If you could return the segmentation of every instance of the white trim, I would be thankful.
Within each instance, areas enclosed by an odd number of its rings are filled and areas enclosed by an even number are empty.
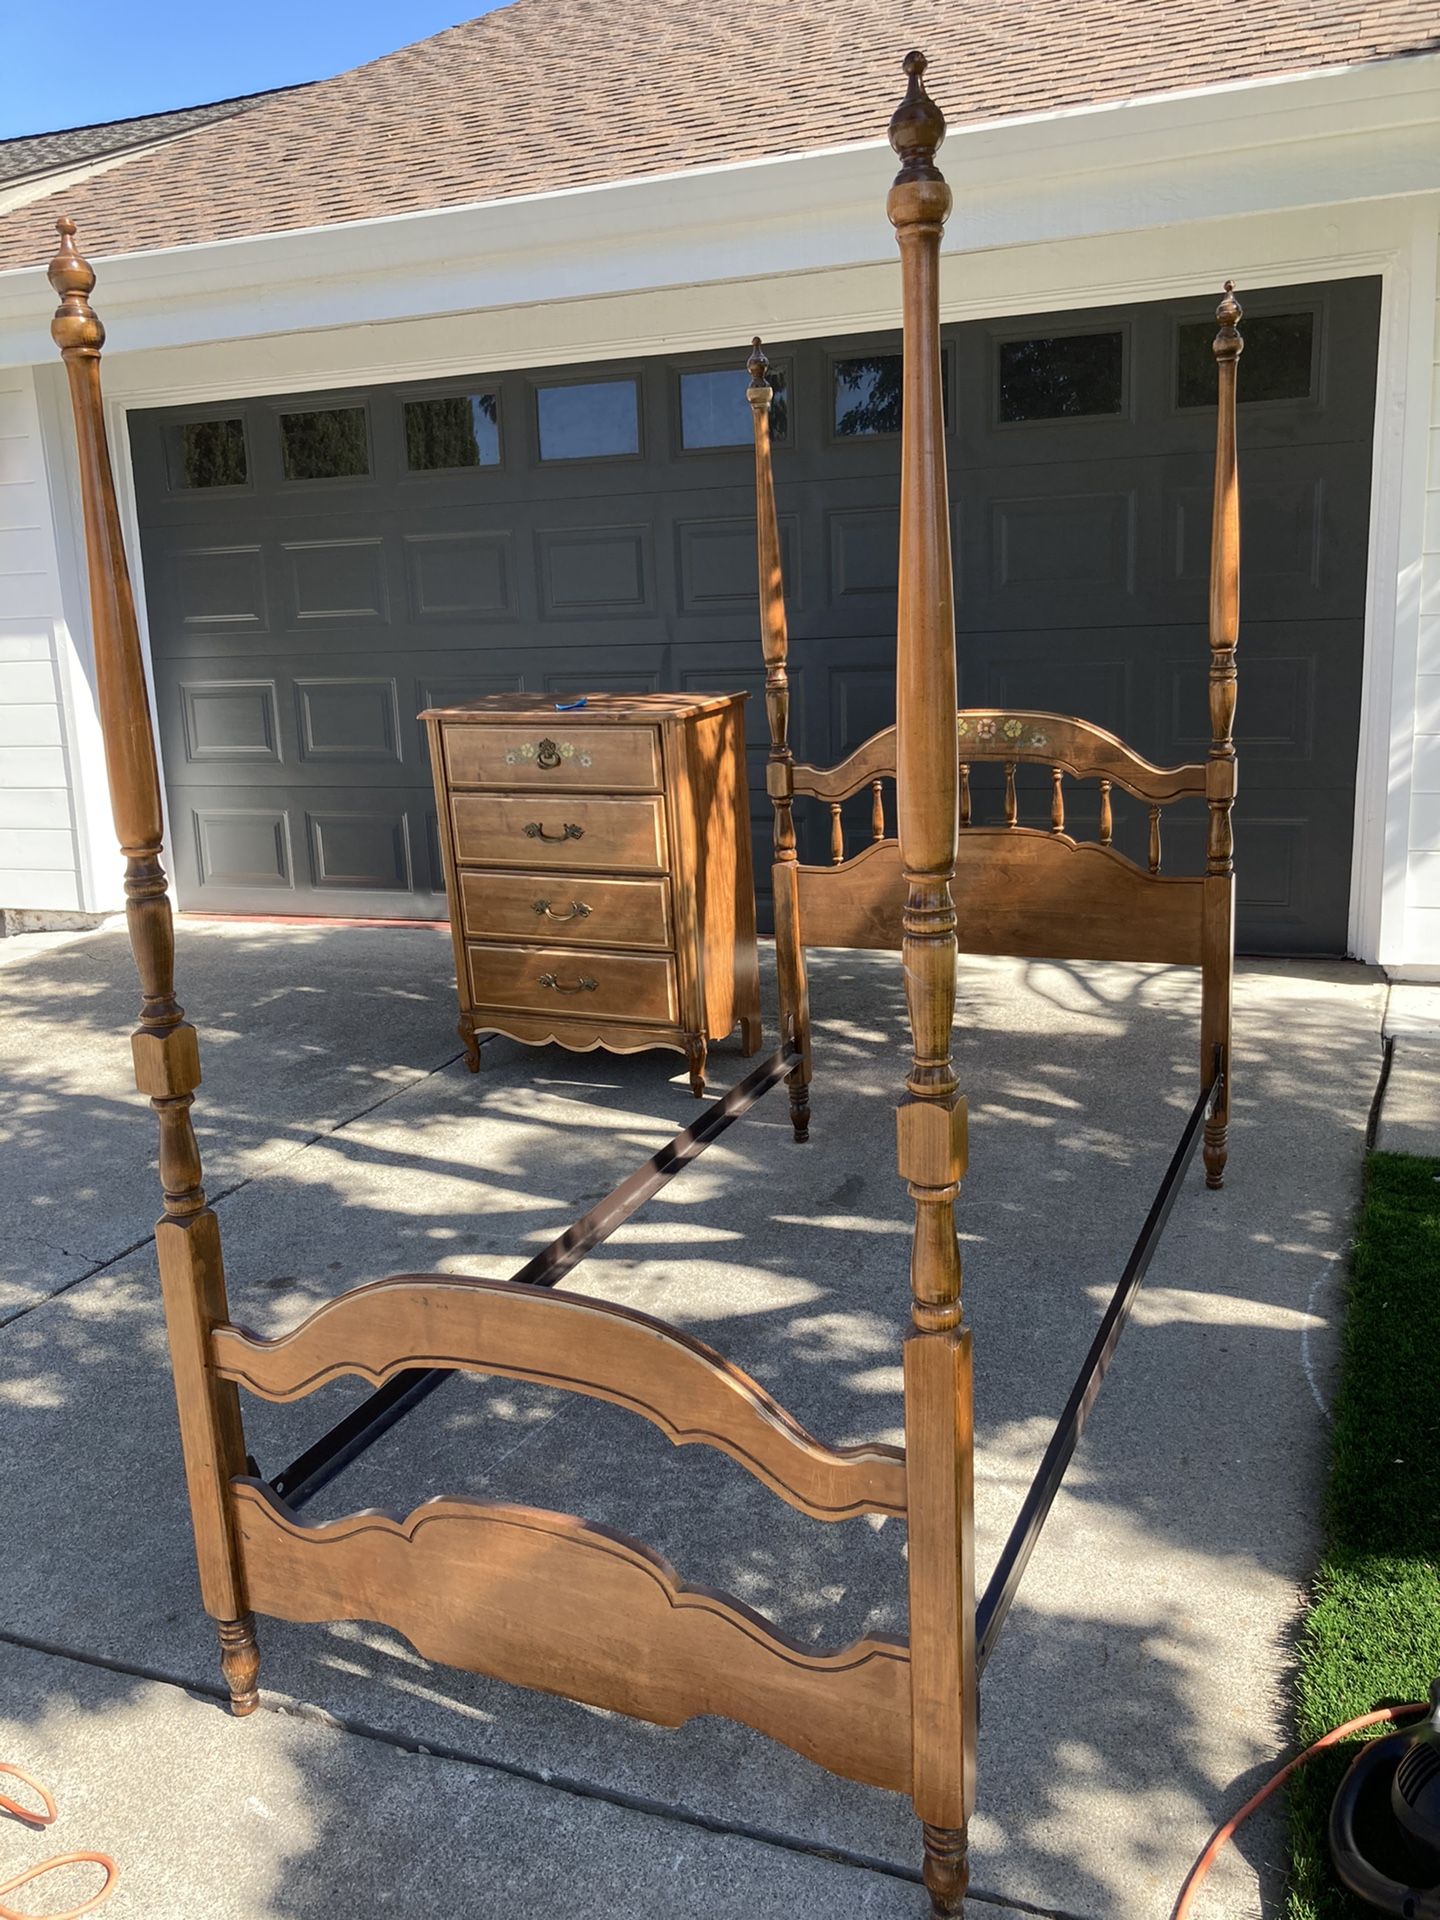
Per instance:
[[[1379,349],[1366,594],[1366,616],[1350,908],[1350,946],[1357,955],[1390,968],[1403,962],[1426,482],[1429,408],[1439,248],[1440,200],[1426,198],[1413,205],[1408,246],[1397,249],[1385,271]]]
[[[878,141],[855,146],[316,229],[249,237],[106,259],[100,233],[84,235],[103,271],[106,318],[134,349],[208,341],[565,300],[890,262],[893,246],[882,207],[893,161]],[[947,254],[1059,243],[1071,239],[1440,190],[1440,58],[1439,54],[960,127],[945,150],[957,204],[946,239]],[[0,273],[0,364],[48,357],[34,268]]]

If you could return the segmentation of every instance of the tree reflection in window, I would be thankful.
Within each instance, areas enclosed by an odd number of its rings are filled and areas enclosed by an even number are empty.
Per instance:
[[[747,369],[724,368],[680,373],[681,434],[683,447],[689,450],[751,445],[753,441],[753,420],[747,396],[750,380]],[[783,443],[788,435],[788,408],[784,368],[771,365],[767,377],[772,390],[770,417],[772,442]]]
[[[1237,378],[1238,403],[1306,399],[1312,391],[1315,314],[1311,312],[1248,317],[1240,324],[1245,346]],[[1216,329],[1213,319],[1182,323],[1177,330],[1176,398],[1179,408],[1211,407],[1217,403],[1217,374],[1212,345]]]
[[[366,476],[369,472],[368,442],[364,407],[313,410],[280,415],[280,424],[284,478],[291,480],[316,480]]]
[[[1000,342],[998,352],[998,416],[1002,424],[1120,414],[1123,404],[1123,333],[1113,332],[1034,337]]]
[[[901,428],[903,363],[901,354],[879,354],[836,361],[833,366],[834,432],[839,438],[899,433]]]
[[[248,463],[243,421],[239,417],[182,423],[178,435],[178,484],[188,488],[207,488],[245,485],[248,479]]]
[[[498,395],[488,392],[433,397],[404,403],[404,416],[407,466],[411,471],[470,468],[500,464],[499,410]]]

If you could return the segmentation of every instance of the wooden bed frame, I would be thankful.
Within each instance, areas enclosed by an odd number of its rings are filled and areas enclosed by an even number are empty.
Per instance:
[[[961,716],[995,720],[1009,761],[1038,756],[1061,773],[1120,782],[1150,803],[1204,790],[1212,807],[1209,869],[1203,883],[1157,879],[1063,836],[962,827],[955,656],[936,297],[940,236],[951,197],[933,159],[945,132],[914,53],[890,138],[902,164],[887,205],[899,242],[905,304],[897,723],[837,770],[794,767],[786,747],[783,617],[767,446],[768,385],[755,378],[784,1032],[781,1048],[507,1282],[407,1273],[343,1293],[277,1340],[257,1337],[229,1319],[217,1215],[207,1206],[190,1107],[201,1076],[195,1031],[174,997],[172,912],[161,862],[161,788],[99,389],[104,332],[88,301],[96,276],[75,249],[72,221],[49,273],[60,300],[52,331],[68,370],[79,449],[102,728],[116,825],[125,856],[128,925],[144,998],[133,1041],[137,1086],[150,1097],[158,1124],[164,1213],[155,1233],[204,1607],[218,1625],[221,1662],[235,1714],[259,1704],[255,1612],[293,1621],[364,1619],[390,1624],[427,1657],[666,1725],[704,1713],[741,1720],[840,1775],[909,1795],[923,1825],[923,1876],[936,1915],[961,1913],[967,1880],[967,1822],[975,1802],[976,1687],[1208,1115],[1213,1179],[1223,1155],[1223,1050],[1227,1042],[1235,558],[1234,303],[1221,308],[1217,563],[1212,597],[1214,747],[1206,770],[1151,768],[1095,728],[1046,716]],[[1206,1042],[1220,1049],[989,1588],[978,1607],[973,1590],[971,1334],[963,1322],[955,1207],[966,1159],[965,1107],[951,1062],[958,924],[950,887],[959,852],[965,946],[1200,960],[1207,965]],[[899,922],[914,1053],[898,1113],[899,1172],[915,1202],[912,1328],[904,1343],[905,1445],[832,1448],[802,1430],[761,1386],[685,1333],[620,1306],[550,1291],[579,1260],[782,1078],[789,1077],[798,1131],[811,1070],[801,933],[813,940],[893,945]],[[403,1518],[363,1511],[323,1525],[298,1510],[373,1439],[458,1370],[536,1381],[610,1401],[652,1421],[676,1443],[716,1446],[784,1500],[820,1522],[885,1513],[908,1523],[909,1637],[870,1635],[832,1653],[791,1640],[737,1599],[685,1584],[651,1549],[582,1519],[502,1503],[436,1499]],[[354,1375],[377,1390],[284,1471],[264,1479],[247,1456],[239,1389],[272,1401],[298,1400],[339,1375]],[[791,820],[794,794],[833,799],[886,775],[896,775],[899,834],[829,871],[799,865]],[[1045,745],[1005,731],[1011,718],[1046,735]]]

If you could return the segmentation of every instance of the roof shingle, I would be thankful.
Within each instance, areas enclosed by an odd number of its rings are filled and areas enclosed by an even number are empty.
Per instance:
[[[0,271],[48,259],[58,212],[73,214],[88,252],[107,256],[437,208],[847,144],[882,135],[899,92],[899,60],[909,45],[923,46],[951,125],[1440,49],[1440,0],[1265,0],[1264,5],[1224,7],[1200,0],[967,0],[794,0],[768,10],[748,0],[707,0],[700,6],[620,0],[515,0],[512,4],[361,67],[170,140],[64,192],[0,216]]]

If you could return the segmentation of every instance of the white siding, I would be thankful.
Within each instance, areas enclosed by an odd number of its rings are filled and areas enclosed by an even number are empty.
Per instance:
[[[1406,890],[1405,963],[1426,968],[1440,966],[1440,295],[1437,291],[1430,411],[1428,482],[1424,532],[1416,686],[1414,751]]]
[[[66,637],[39,411],[33,378],[25,368],[0,371],[0,908],[76,910],[82,904],[61,673]]]

